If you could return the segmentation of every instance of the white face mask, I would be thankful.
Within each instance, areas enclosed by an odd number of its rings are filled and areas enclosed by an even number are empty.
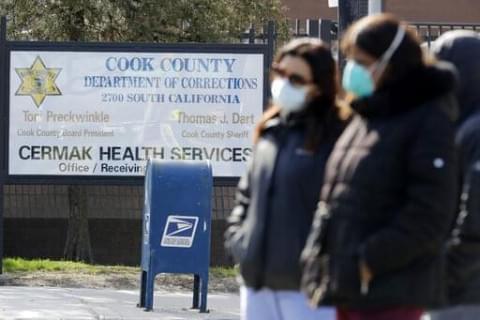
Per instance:
[[[300,87],[292,85],[289,80],[282,78],[277,78],[272,81],[271,86],[272,99],[274,104],[281,108],[281,112],[287,114],[298,111],[302,110],[305,104],[307,96],[307,87],[303,86]]]

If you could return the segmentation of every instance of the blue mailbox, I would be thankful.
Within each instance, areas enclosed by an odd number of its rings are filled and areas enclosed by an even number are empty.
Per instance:
[[[154,279],[160,273],[181,273],[194,275],[193,308],[198,308],[200,299],[200,312],[206,312],[210,256],[211,221],[212,171],[210,162],[150,160],[147,165],[145,180],[145,199],[143,215],[143,230],[141,268],[141,289],[139,306],[148,311],[153,309]]]

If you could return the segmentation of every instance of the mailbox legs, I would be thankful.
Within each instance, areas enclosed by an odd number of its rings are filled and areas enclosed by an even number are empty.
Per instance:
[[[147,276],[147,272],[142,270],[141,272],[140,289],[140,300],[138,305],[136,307],[143,308],[145,307],[146,297],[146,288]]]
[[[200,309],[200,313],[208,313],[207,306],[208,283],[209,277],[208,273],[200,275],[194,275],[193,296],[193,302],[192,309]],[[151,311],[153,309],[154,291],[155,274],[150,271],[145,271],[141,270],[141,276],[140,301],[137,307],[143,308],[147,311]]]
[[[194,276],[193,293],[193,300],[192,309],[198,309],[199,307],[199,300],[200,282],[200,276],[195,274]]]
[[[194,276],[193,293],[193,304],[192,309],[200,309],[200,313],[208,313],[207,306],[208,283],[208,273],[199,275],[195,274]]]
[[[149,260],[149,266],[147,271],[142,270],[141,285],[141,294],[142,296],[140,302],[140,306],[145,308],[145,311],[150,311],[153,309],[154,291],[154,284],[156,275],[152,267],[152,259]],[[150,254],[151,257],[154,256],[153,250]]]
[[[208,284],[209,276],[208,272],[204,274],[203,274],[201,278],[201,293],[200,300],[201,298],[200,305],[200,311],[201,313],[205,313],[208,312],[207,308],[207,304]]]
[[[145,311],[150,311],[153,309],[154,291],[154,287],[155,275],[154,273],[150,271],[151,272],[147,272],[146,286],[145,299]]]

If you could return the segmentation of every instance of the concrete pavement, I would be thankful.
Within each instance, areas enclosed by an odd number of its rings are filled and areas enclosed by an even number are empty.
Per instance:
[[[226,320],[239,320],[239,296],[235,294],[208,294],[208,308],[211,312],[202,314],[195,310],[191,310],[192,292],[175,292],[155,291],[154,310],[150,313],[136,307],[140,292],[129,290],[94,289],[82,289],[39,287],[0,287],[0,319],[5,320],[17,319],[54,320],[111,320],[115,319],[130,320],[140,320],[159,319],[164,320],[197,319]]]

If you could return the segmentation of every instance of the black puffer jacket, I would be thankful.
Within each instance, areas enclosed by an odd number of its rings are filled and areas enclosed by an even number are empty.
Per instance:
[[[355,101],[352,106],[357,113],[336,144],[327,165],[320,204],[315,217],[314,225],[302,258],[306,265],[302,287],[315,303],[330,303],[349,308],[382,308],[396,306],[430,306],[440,303],[443,271],[442,246],[448,234],[453,219],[456,195],[456,166],[454,144],[454,127],[450,113],[454,108],[454,100],[447,95],[453,88],[455,81],[453,70],[448,66],[432,66],[418,68],[393,85],[377,91],[373,96]],[[360,293],[359,259],[364,259],[374,275],[367,294]]]
[[[471,31],[462,31],[458,30],[444,35],[435,42],[433,50],[439,58],[453,63],[457,68],[459,74],[460,84],[457,93],[460,110],[456,140],[457,145],[460,151],[460,161],[462,188],[462,193],[460,199],[459,212],[449,244],[448,262],[449,296],[451,304],[480,304],[480,57],[480,35]]]
[[[330,137],[320,145],[315,153],[305,150],[305,127],[302,120],[293,120],[284,125],[278,118],[271,121],[255,147],[253,158],[247,173],[239,182],[236,200],[236,205],[229,219],[230,225],[226,233],[226,247],[240,266],[240,272],[245,285],[257,289],[264,287],[276,290],[300,290],[301,271],[299,258],[310,229],[316,205],[319,199],[325,164],[335,140],[341,133],[341,124],[334,125],[334,132],[330,132]]]

